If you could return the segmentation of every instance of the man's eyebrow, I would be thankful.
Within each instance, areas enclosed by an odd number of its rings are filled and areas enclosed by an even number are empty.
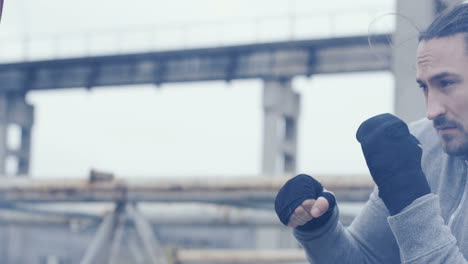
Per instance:
[[[444,72],[437,74],[433,76],[428,80],[431,82],[435,81],[448,77],[458,77],[458,74],[447,72]]]
[[[438,74],[437,74],[433,76],[429,79],[429,82],[433,82],[447,77],[459,77],[459,75],[454,73],[447,72],[443,72]],[[421,85],[423,85],[426,83],[420,79],[416,79],[416,82]]]

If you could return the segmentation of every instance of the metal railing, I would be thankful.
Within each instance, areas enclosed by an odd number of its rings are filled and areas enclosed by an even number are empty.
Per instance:
[[[85,57],[101,55],[111,55],[140,52],[232,45],[317,38],[332,38],[338,36],[375,34],[392,32],[394,28],[393,18],[385,19],[386,23],[373,23],[386,15],[375,11],[355,11],[349,12],[334,12],[299,14],[292,16],[278,16],[218,21],[209,21],[194,23],[185,23],[165,25],[145,25],[114,29],[100,29],[89,32],[76,32],[53,34],[27,34],[20,36],[0,37],[0,62],[25,61],[47,59],[56,59],[68,57]]]

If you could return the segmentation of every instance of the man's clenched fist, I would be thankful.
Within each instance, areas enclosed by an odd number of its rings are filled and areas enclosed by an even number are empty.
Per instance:
[[[275,200],[275,210],[281,222],[285,225],[302,230],[313,230],[325,224],[331,216],[336,203],[335,197],[332,193],[325,191],[322,185],[316,180],[310,176],[303,174],[301,174],[289,180],[288,180],[278,193]]]
[[[362,123],[357,132],[356,137],[360,143],[368,167],[373,178],[379,189],[379,195],[385,204],[391,215],[397,214],[416,199],[430,193],[430,188],[421,167],[421,162],[422,150],[417,139],[410,133],[406,124],[398,118],[390,114],[382,114],[371,118]]]

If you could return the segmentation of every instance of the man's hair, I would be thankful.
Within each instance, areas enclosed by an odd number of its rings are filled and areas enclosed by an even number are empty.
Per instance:
[[[468,4],[463,3],[457,5],[449,11],[442,14],[434,20],[426,30],[420,33],[419,37],[419,41],[429,40],[437,38],[452,36],[456,34],[463,33],[468,33]]]

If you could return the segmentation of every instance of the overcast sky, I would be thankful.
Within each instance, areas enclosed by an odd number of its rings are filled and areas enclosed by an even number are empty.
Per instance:
[[[36,117],[33,136],[31,173],[35,177],[66,177],[87,175],[90,168],[110,171],[125,177],[148,176],[186,176],[257,175],[261,173],[262,127],[261,80],[243,80],[230,83],[212,82],[164,85],[157,87],[151,85],[99,88],[88,91],[80,88],[57,91],[36,92],[28,94],[28,100],[35,105]],[[12,51],[0,56],[4,62],[26,57],[30,59],[122,52],[130,50],[181,48],[303,38],[315,38],[366,33],[369,28],[377,27],[372,19],[394,11],[394,0],[324,1],[298,0],[294,1],[250,0],[223,1],[219,0],[173,0],[169,1],[141,0],[130,1],[116,0],[6,0],[0,35],[3,49]],[[376,73],[296,77],[294,87],[302,96],[299,138],[299,152],[298,171],[312,174],[354,174],[367,172],[355,135],[358,125],[370,116],[384,112],[392,112],[393,96],[393,77],[387,71]],[[13,39],[27,36],[31,40],[27,55]],[[392,27],[390,20],[380,19],[380,26]],[[83,36],[92,36],[91,42]]]

